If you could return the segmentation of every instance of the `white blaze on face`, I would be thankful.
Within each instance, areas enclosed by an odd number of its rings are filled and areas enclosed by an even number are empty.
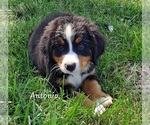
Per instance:
[[[73,45],[72,41],[73,43],[72,39],[74,34],[73,28],[72,30],[72,25],[71,24],[67,24],[64,31],[66,39],[68,43],[69,47],[69,51],[64,57],[62,63],[62,67],[63,67],[62,71],[64,71],[64,73],[72,74],[73,75],[75,73],[79,73],[80,70],[79,61],[78,55],[74,52],[73,51],[73,47],[72,43]],[[69,71],[65,68],[65,64],[72,64],[75,63],[76,65],[75,69],[71,72]]]
[[[72,43],[71,38],[73,36],[73,32],[71,24],[67,24],[69,25],[66,25],[65,32],[66,38],[68,42],[68,43]]]
[[[82,81],[81,75],[80,72],[80,62],[78,56],[74,51],[73,53],[73,45],[72,41],[73,42],[72,40],[74,36],[74,32],[72,28],[72,25],[71,24],[67,24],[64,31],[66,39],[68,43],[69,47],[69,51],[64,57],[62,61],[62,65],[61,70],[65,73],[70,74],[69,78],[68,76],[68,82],[69,82],[76,88],[78,88],[80,85]],[[72,72],[67,70],[65,67],[65,64],[72,64],[75,63],[76,65],[75,69]]]

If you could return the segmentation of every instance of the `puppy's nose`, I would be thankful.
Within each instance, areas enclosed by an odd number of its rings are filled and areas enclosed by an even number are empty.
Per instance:
[[[76,67],[76,64],[74,63],[70,63],[72,64],[65,64],[65,67],[67,70],[72,72]]]

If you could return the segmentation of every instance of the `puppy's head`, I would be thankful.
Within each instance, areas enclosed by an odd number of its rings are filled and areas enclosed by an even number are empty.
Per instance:
[[[45,28],[44,34],[43,35],[41,39],[42,43],[42,50],[44,54],[45,54],[50,64],[51,62],[55,63],[62,72],[66,74],[72,74],[80,73],[89,68],[89,64],[93,63],[95,65],[98,58],[104,51],[104,43],[105,41],[98,29],[97,26],[88,20],[82,17],[74,16],[64,16],[62,17],[58,17],[49,23]]]

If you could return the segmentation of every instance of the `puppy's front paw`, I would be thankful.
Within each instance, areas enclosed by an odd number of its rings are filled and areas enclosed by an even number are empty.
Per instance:
[[[99,105],[95,108],[94,112],[94,116],[96,114],[101,114],[106,110],[103,105]]]
[[[102,105],[106,108],[110,106],[113,102],[111,101],[113,100],[111,96],[105,96],[107,97],[103,97],[96,101],[98,103],[96,104],[101,104]]]
[[[112,97],[110,96],[105,96],[107,97],[103,97],[96,101],[97,105],[94,111],[94,114],[102,114],[106,109],[108,107],[113,103],[112,101]]]

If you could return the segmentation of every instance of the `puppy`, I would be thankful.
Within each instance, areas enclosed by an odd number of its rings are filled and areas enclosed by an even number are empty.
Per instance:
[[[35,66],[41,75],[45,77],[48,76],[50,77],[50,82],[53,86],[56,92],[60,92],[60,88],[63,88],[65,93],[68,95],[75,93],[78,97],[80,93],[77,91],[82,90],[85,94],[85,100],[82,105],[89,106],[96,106],[94,113],[98,113],[102,114],[108,106],[112,105],[112,98],[107,94],[102,91],[99,82],[95,76],[95,69],[96,63],[101,54],[103,54],[105,45],[105,40],[99,31],[97,26],[93,23],[87,19],[73,14],[58,13],[53,15],[49,15],[38,24],[31,33],[29,40],[29,52],[30,58],[32,62]]]

